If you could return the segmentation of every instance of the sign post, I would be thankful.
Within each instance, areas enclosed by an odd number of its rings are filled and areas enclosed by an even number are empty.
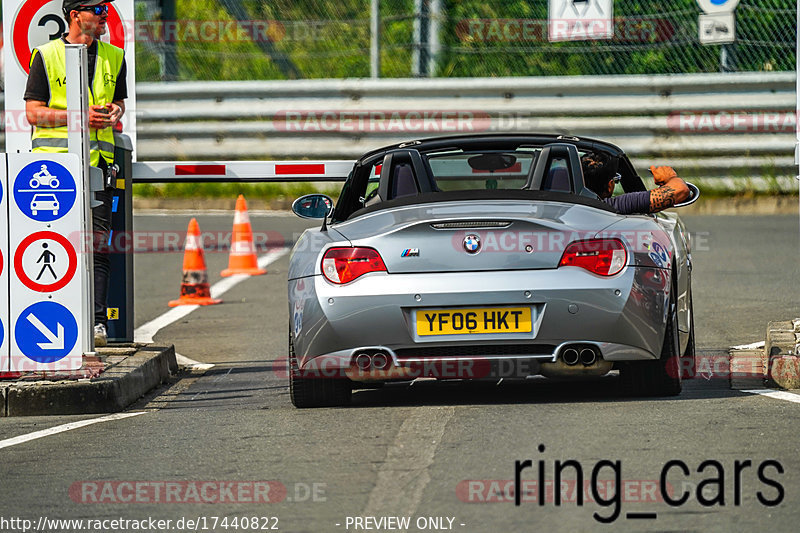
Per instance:
[[[83,223],[84,187],[80,177],[80,162],[74,154],[22,154],[7,154],[8,182],[8,213],[9,263],[13,265],[13,271],[9,276],[10,314],[9,321],[10,349],[10,372],[72,370],[80,368],[90,332],[82,303],[89,289],[79,271],[79,256],[85,256],[84,237],[87,233]]]
[[[735,16],[734,12],[740,0],[696,0],[699,6],[705,14],[700,14],[698,20],[698,39],[701,44],[722,44],[720,52],[720,72],[726,72],[735,70],[735,59],[732,48],[727,45],[735,41]]]
[[[85,88],[88,87],[88,78],[87,49],[85,45],[71,45],[66,45],[65,56],[67,84],[68,130],[68,149],[71,154],[77,155],[79,162],[79,172],[78,179],[83,183],[80,215],[80,223],[83,228],[92,228],[91,216],[92,194],[90,164],[90,153],[88,123],[88,96]],[[81,257],[81,267],[82,284],[87,290],[82,294],[80,299],[82,306],[81,315],[92,318],[86,325],[93,326],[93,257],[87,250]],[[84,338],[83,352],[94,351],[93,336]],[[103,187],[103,177],[97,187]]]

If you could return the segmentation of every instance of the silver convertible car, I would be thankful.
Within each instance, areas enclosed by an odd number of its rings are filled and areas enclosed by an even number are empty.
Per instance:
[[[674,396],[681,391],[681,374],[694,360],[690,235],[675,213],[621,216],[585,186],[580,159],[587,152],[605,152],[616,168],[618,193],[647,190],[626,155],[613,144],[590,139],[535,134],[444,137],[403,143],[370,152],[356,162],[335,205],[326,195],[307,195],[295,201],[293,211],[302,217],[322,219],[319,228],[305,231],[292,251],[288,276],[289,316],[289,380],[291,401],[298,408],[349,404],[353,389],[374,387],[385,382],[421,379],[458,380],[524,379],[538,375],[561,378],[601,376],[618,369],[622,391],[635,396]]]

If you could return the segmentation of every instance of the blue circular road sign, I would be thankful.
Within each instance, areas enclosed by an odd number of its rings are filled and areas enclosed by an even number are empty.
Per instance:
[[[71,210],[76,201],[76,186],[74,178],[65,167],[53,161],[41,160],[29,164],[20,171],[14,182],[13,193],[16,204],[25,215],[34,220],[44,222],[58,220]]]
[[[70,354],[78,339],[78,326],[76,320],[70,311],[62,305],[54,302],[45,301],[33,304],[21,312],[14,329],[16,343],[23,355],[39,363],[47,364],[58,361]]]

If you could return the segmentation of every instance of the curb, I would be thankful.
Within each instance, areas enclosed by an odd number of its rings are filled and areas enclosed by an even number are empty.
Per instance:
[[[18,382],[2,385],[2,406],[0,406],[0,417],[110,413],[121,411],[167,379],[178,370],[174,346],[145,346],[138,349],[135,353],[91,380],[83,380],[64,382],[38,382],[28,383]]]
[[[800,318],[790,321],[770,322],[767,327],[766,336],[763,350],[753,346],[733,348],[729,351],[731,375],[730,382],[731,389],[742,390],[759,388],[800,389]]]
[[[767,329],[767,335],[765,345],[765,354],[768,359],[767,385],[771,387],[778,387],[784,389],[800,389],[800,337],[800,318],[792,321],[770,322]]]

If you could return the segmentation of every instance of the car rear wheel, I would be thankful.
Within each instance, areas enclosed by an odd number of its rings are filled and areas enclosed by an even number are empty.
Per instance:
[[[302,408],[345,406],[350,404],[352,393],[352,387],[349,379],[343,376],[334,378],[317,376],[303,377],[298,364],[293,344],[293,336],[290,331],[289,338],[289,385],[291,401],[295,407]]]
[[[620,379],[623,392],[632,396],[674,396],[680,394],[682,387],[680,361],[680,349],[677,314],[676,290],[674,286],[670,297],[668,318],[662,347],[661,356],[658,360],[628,363],[620,369]]]

